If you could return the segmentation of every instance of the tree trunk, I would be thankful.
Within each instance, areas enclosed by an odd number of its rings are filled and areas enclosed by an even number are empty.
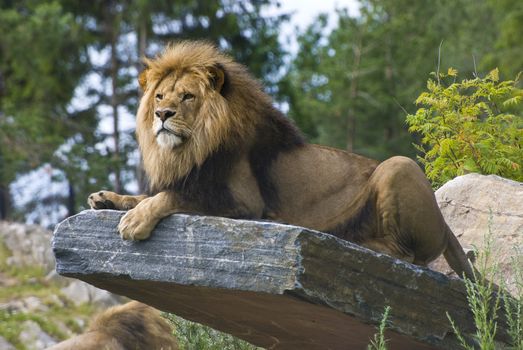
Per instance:
[[[138,52],[137,71],[140,73],[143,69],[141,59],[145,57],[146,53],[147,41],[147,18],[149,17],[142,13],[139,17],[138,30],[137,37],[138,35],[138,46],[137,48]],[[146,175],[144,169],[142,156],[140,155],[139,163],[136,168],[136,176],[138,184],[139,193],[148,193],[148,184]],[[141,89],[138,89],[138,93],[140,98],[142,94]]]
[[[117,92],[117,81],[119,66],[118,67],[116,46],[117,36],[116,30],[113,26],[113,30],[111,38],[111,63],[110,74],[112,83],[111,86],[111,106],[113,113],[113,129],[114,149],[113,158],[114,162],[115,184],[115,192],[122,193],[120,161],[120,146],[119,123],[118,103]]]
[[[76,195],[74,187],[70,179],[68,179],[68,188],[67,209],[67,215],[68,217],[76,214],[76,207],[75,203],[76,199]]]
[[[353,68],[351,74],[351,81],[349,89],[350,105],[347,116],[347,140],[346,147],[348,152],[353,152],[354,147],[354,143],[356,132],[356,119],[355,102],[357,97],[358,91],[359,68],[360,66],[362,50],[362,41],[360,36],[357,41],[357,42],[353,47],[353,51],[354,59]]]
[[[386,82],[387,90],[390,96],[396,96],[395,91],[394,70],[393,47],[394,37],[394,33],[389,29],[386,36],[384,57],[385,63],[384,77]],[[384,138],[385,142],[389,142],[395,138],[397,125],[395,118],[389,118],[387,124],[385,131]],[[392,21],[392,17],[396,15],[390,11],[388,11],[388,18],[389,26]],[[389,106],[386,110],[393,110],[396,108],[393,106]]]
[[[10,213],[10,206],[11,202],[10,197],[9,187],[8,185],[0,184],[0,219],[5,221],[8,217]]]

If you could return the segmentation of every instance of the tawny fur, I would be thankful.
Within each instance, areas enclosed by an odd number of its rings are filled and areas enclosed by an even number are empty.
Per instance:
[[[139,349],[162,350],[178,350],[178,345],[176,340],[172,333],[173,329],[160,315],[158,311],[144,304],[134,301],[123,305],[112,307],[96,317],[92,321],[86,332],[78,336],[57,344],[48,350],[134,350]]]
[[[168,46],[156,59],[145,60],[148,67],[139,79],[144,92],[137,115],[137,136],[153,196],[122,196],[105,190],[89,196],[89,203],[93,209],[111,208],[128,209],[131,202],[136,206],[122,217],[118,229],[123,239],[146,239],[160,220],[173,213],[184,212],[252,219],[266,219],[313,228],[420,265],[425,265],[443,252],[452,268],[458,273],[473,278],[472,270],[461,247],[443,219],[428,180],[414,161],[404,157],[393,157],[381,163],[355,154],[327,147],[307,144],[291,121],[273,107],[271,100],[245,68],[206,42],[184,42]]]
[[[166,187],[185,176],[195,166],[200,166],[217,147],[226,143],[233,147],[242,145],[252,136],[253,126],[259,114],[256,105],[271,104],[270,99],[263,93],[259,84],[249,76],[243,67],[234,62],[227,56],[220,53],[211,45],[203,45],[197,42],[183,42],[177,45],[168,46],[157,59],[144,61],[149,66],[144,77],[146,83],[142,100],[137,115],[137,136],[151,187]],[[172,79],[173,83],[183,74],[191,74],[198,82],[202,103],[199,116],[192,127],[192,132],[196,137],[189,138],[187,143],[176,149],[166,151],[160,148],[150,130],[154,116],[154,97],[157,86],[164,79]],[[209,70],[215,67],[231,72],[237,72],[240,79],[235,80],[234,95],[227,99],[211,87],[212,76]]]

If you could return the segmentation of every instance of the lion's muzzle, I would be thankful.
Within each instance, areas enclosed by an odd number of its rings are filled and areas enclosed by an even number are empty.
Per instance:
[[[169,118],[175,115],[176,113],[177,112],[173,109],[167,108],[160,109],[160,108],[155,110],[155,116],[161,120],[163,122],[164,122]]]

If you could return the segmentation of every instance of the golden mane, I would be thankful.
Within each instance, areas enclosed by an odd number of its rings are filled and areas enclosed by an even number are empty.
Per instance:
[[[137,137],[140,147],[146,172],[149,178],[151,188],[167,188],[185,177],[195,167],[201,166],[209,156],[221,148],[232,149],[249,142],[253,137],[255,126],[259,121],[263,111],[271,107],[271,100],[262,90],[261,86],[247,71],[244,67],[236,63],[228,56],[222,53],[212,44],[205,42],[182,42],[168,46],[158,57],[144,60],[148,67],[141,78],[144,85],[144,94],[141,100],[137,115]],[[172,74],[179,76],[189,74],[197,80],[203,102],[191,136],[184,144],[174,149],[167,149],[159,147],[151,131],[151,127],[154,116],[154,105],[155,91],[162,80]],[[213,71],[222,70],[225,81],[221,91],[216,91],[212,85]]]

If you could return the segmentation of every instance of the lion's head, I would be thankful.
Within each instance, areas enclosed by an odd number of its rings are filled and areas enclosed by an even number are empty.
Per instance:
[[[257,122],[258,109],[265,105],[270,105],[270,100],[262,91],[261,87],[247,72],[243,67],[219,51],[211,44],[203,42],[183,42],[168,46],[160,55],[153,59],[145,59],[147,68],[140,76],[140,84],[144,91],[137,116],[137,135],[144,163],[152,188],[160,189],[168,187],[188,174],[193,167],[202,165],[209,155],[221,148],[230,148],[239,147],[249,139]]]

